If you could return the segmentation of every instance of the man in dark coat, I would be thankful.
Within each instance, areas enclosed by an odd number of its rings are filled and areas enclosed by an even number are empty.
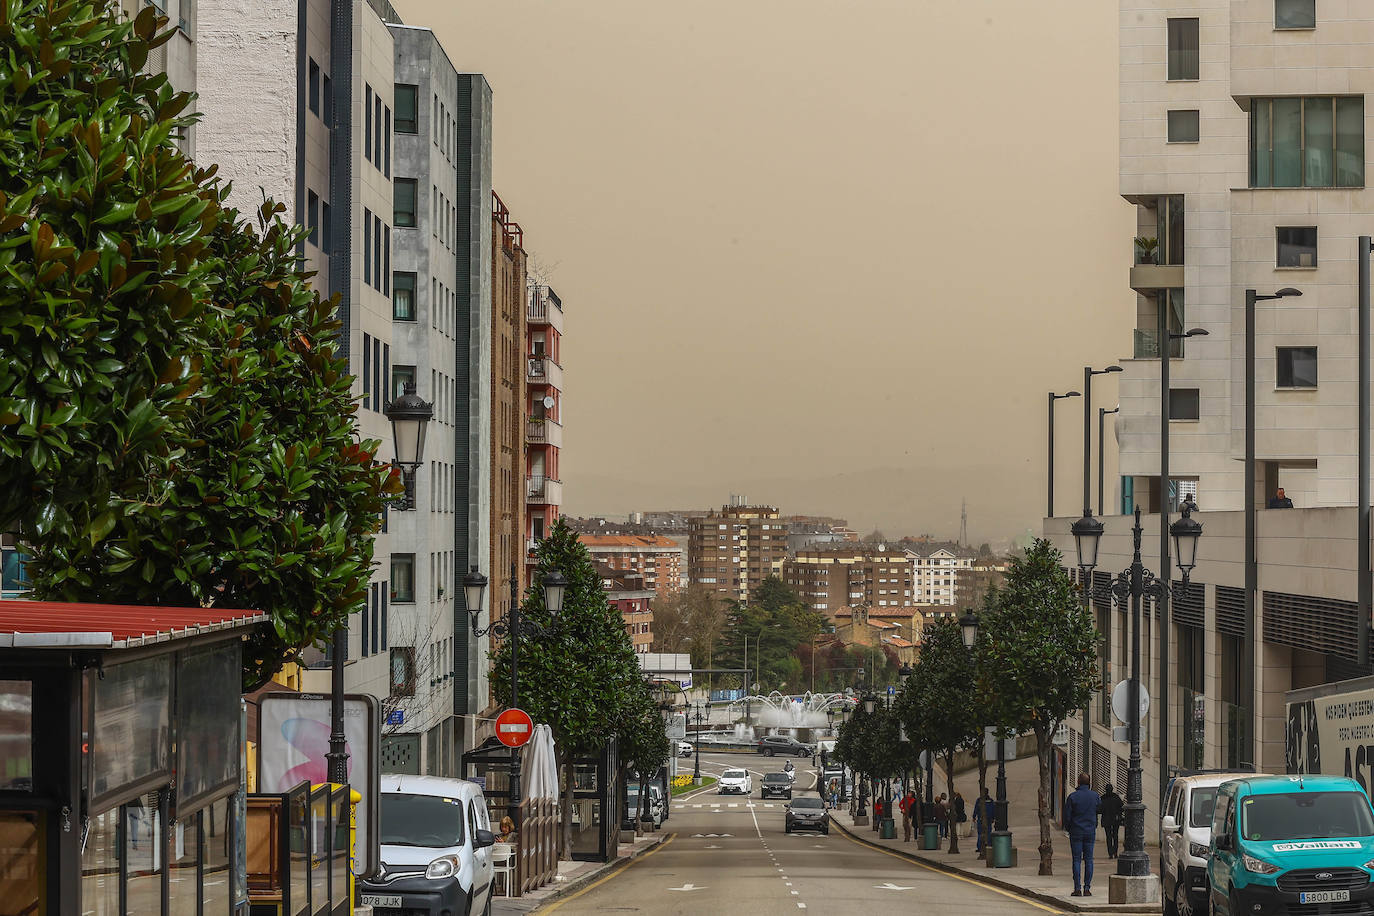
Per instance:
[[[1104,792],[1101,798],[1101,823],[1104,831],[1108,858],[1115,859],[1118,853],[1119,831],[1122,821],[1124,803],[1122,799],[1114,790],[1112,784],[1108,783],[1104,788]]]
[[[1064,823],[1069,833],[1072,858],[1073,890],[1071,896],[1092,896],[1090,888],[1093,875],[1093,855],[1101,798],[1091,787],[1091,778],[1086,772],[1079,775],[1077,789],[1069,796],[1064,805]]]

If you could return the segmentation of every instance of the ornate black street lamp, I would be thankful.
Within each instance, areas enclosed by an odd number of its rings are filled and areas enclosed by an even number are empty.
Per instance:
[[[511,708],[518,708],[518,661],[519,641],[523,629],[528,629],[538,638],[546,638],[551,634],[543,627],[534,623],[521,621],[518,594],[517,567],[512,563],[510,575],[510,611],[506,617],[492,622],[485,628],[478,628],[482,601],[487,581],[475,566],[464,579],[464,594],[473,634],[478,638],[491,634],[500,639],[511,638]],[[562,610],[567,581],[559,569],[550,569],[543,579],[544,603],[552,620],[556,622]],[[521,824],[520,811],[520,797],[521,755],[518,749],[512,749],[510,756],[510,788],[508,812],[518,832]]]

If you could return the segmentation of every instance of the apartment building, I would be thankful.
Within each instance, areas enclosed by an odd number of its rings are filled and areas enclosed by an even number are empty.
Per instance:
[[[1130,615],[1103,593],[1112,573],[1130,564],[1130,510],[1144,510],[1146,566],[1160,572],[1159,531],[1185,494],[1196,494],[1204,531],[1189,589],[1178,587],[1168,607],[1147,605],[1141,628],[1144,681],[1152,700],[1145,732],[1145,802],[1156,812],[1161,780],[1170,768],[1254,766],[1265,772],[1286,771],[1284,692],[1368,672],[1358,657],[1357,575],[1356,466],[1356,237],[1374,231],[1374,196],[1366,187],[1366,97],[1374,86],[1374,73],[1362,65],[1374,55],[1374,15],[1364,8],[1311,0],[1215,0],[1186,4],[1120,0],[1120,191],[1138,214],[1128,281],[1135,293],[1136,329],[1124,360],[1120,391],[1120,515],[1106,518],[1092,603],[1104,641],[1102,676],[1108,687],[1129,675]],[[1068,758],[1075,767],[1086,748],[1096,782],[1124,777],[1127,745],[1113,742],[1107,688],[1093,703],[1090,737],[1072,721]],[[1253,321],[1256,474],[1244,479],[1247,289],[1268,296],[1287,287],[1303,295],[1256,302]],[[1256,512],[1256,591],[1245,591],[1245,487],[1261,506],[1281,486],[1298,508]],[[1161,354],[1169,357],[1169,482],[1160,487]],[[1044,527],[1073,565],[1070,519],[1055,518]],[[1164,339],[1200,327],[1208,336]]]
[[[723,506],[720,511],[689,519],[688,559],[690,582],[703,584],[724,597],[747,602],[750,595],[766,577],[779,573],[787,551],[788,526],[780,517],[777,507],[750,504],[742,497],[732,497],[731,503]]]
[[[652,600],[657,596],[642,574],[618,570],[598,561],[597,570],[609,603],[622,616],[627,634],[637,655],[648,653],[652,647],[653,637],[652,625],[653,621]]]
[[[550,286],[531,281],[528,288],[525,351],[527,362],[526,386],[528,398],[526,406],[526,533],[529,563],[534,561],[534,543],[543,538],[560,516],[562,497],[559,463],[563,438],[562,415],[562,367],[561,346],[564,319],[561,299]]]
[[[456,775],[460,750],[474,741],[467,715],[487,707],[487,641],[473,638],[456,606],[460,576],[475,562],[490,573],[491,467],[468,456],[486,454],[491,439],[491,89],[480,75],[459,74],[430,30],[405,25],[386,0],[261,0],[247,7],[233,0],[199,0],[196,58],[202,118],[195,136],[195,156],[235,183],[231,202],[247,213],[257,209],[263,192],[288,204],[288,216],[309,230],[301,254],[323,295],[338,294],[341,337],[362,403],[358,415],[362,436],[381,440],[384,461],[391,450],[391,429],[383,411],[410,384],[433,408],[423,463],[414,476],[409,503],[390,507],[375,549],[375,570],[365,606],[350,621],[347,689],[380,697],[389,714],[382,750],[386,770]],[[306,690],[327,688],[327,669],[306,671]]]
[[[828,546],[802,550],[782,562],[781,579],[795,588],[809,607],[833,619],[842,608],[857,607],[882,609],[913,604],[914,573],[912,560],[901,551],[889,551],[881,545],[873,548],[857,543],[848,543],[843,546]]]
[[[491,269],[491,342],[490,382],[492,391],[491,486],[491,511],[490,568],[499,572],[493,578],[505,585],[513,578],[517,600],[523,597],[527,575],[525,508],[529,488],[526,483],[526,362],[523,355],[526,341],[526,255],[523,245],[523,231],[499,197],[493,192],[490,227],[492,254]],[[489,603],[494,621],[509,613],[512,588],[491,589]]]
[[[647,586],[660,597],[665,597],[681,590],[683,583],[682,573],[684,548],[672,539],[657,535],[617,535],[579,534],[579,540],[587,548],[593,559],[613,570],[642,575]]]
[[[953,606],[962,600],[963,594],[970,586],[969,580],[975,558],[971,552],[947,547],[919,547],[907,548],[905,554],[912,566],[912,602],[926,605],[942,605]]]

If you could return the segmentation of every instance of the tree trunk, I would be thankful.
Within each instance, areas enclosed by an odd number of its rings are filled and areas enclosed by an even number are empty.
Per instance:
[[[978,798],[975,802],[975,810],[981,808],[981,817],[975,825],[979,832],[982,851],[984,861],[990,857],[991,825],[992,819],[985,800],[987,796],[987,780],[988,762],[986,756],[986,741],[980,739],[977,745],[978,783]]]
[[[951,855],[959,853],[958,836],[958,825],[955,818],[954,749],[948,749],[944,755],[944,759],[947,781],[947,789],[949,801],[948,806],[949,847],[948,851]]]
[[[560,768],[564,779],[564,789],[560,803],[559,860],[571,860],[573,842],[572,829],[572,817],[574,786],[574,771],[570,756],[565,751],[558,751]]]
[[[1040,864],[1038,874],[1044,876],[1053,876],[1053,848],[1051,838],[1050,808],[1051,776],[1051,759],[1052,747],[1050,729],[1044,725],[1037,723],[1033,729],[1036,739],[1036,749],[1039,773],[1038,804],[1038,816],[1040,832]]]

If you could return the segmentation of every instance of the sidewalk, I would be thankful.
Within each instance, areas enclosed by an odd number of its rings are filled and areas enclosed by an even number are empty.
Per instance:
[[[509,898],[498,895],[493,898],[492,916],[509,916],[531,912],[554,900],[576,892],[659,845],[668,835],[668,831],[661,830],[650,834],[635,837],[633,844],[622,844],[618,846],[617,857],[606,863],[578,861],[559,861],[557,877],[553,882],[517,898]]]
[[[1116,861],[1107,858],[1105,842],[1100,829],[1095,847],[1092,898],[1072,898],[1072,862],[1067,835],[1052,824],[1053,876],[1039,876],[1039,828],[1036,813],[1038,774],[1034,758],[1007,763],[1008,824],[1017,854],[1017,865],[1010,868],[990,868],[974,850],[978,838],[959,836],[959,854],[947,853],[949,838],[942,840],[940,850],[923,851],[915,834],[910,842],[903,841],[900,815],[895,819],[897,839],[881,840],[874,828],[871,807],[868,825],[855,826],[846,805],[832,812],[832,822],[843,831],[864,842],[888,849],[917,862],[1012,891],[1075,913],[1160,913],[1161,905],[1112,905],[1108,903],[1108,877],[1115,872]],[[977,770],[956,776],[955,787],[964,797],[971,817],[973,800],[978,796]],[[1158,846],[1147,844],[1146,851],[1155,870],[1159,852]],[[943,777],[937,772],[936,796],[945,789]],[[988,786],[992,792],[995,767],[989,769]]]

